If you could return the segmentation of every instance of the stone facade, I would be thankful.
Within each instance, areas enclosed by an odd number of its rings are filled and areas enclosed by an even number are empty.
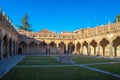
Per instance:
[[[3,14],[0,10],[0,58],[1,60],[5,58],[8,58],[9,57],[17,54],[18,44],[19,34],[15,28],[14,27],[14,26],[6,15],[4,12]]]
[[[21,51],[21,53],[25,53],[30,54],[30,53],[45,54],[62,54],[66,53],[71,54],[80,54],[84,55],[99,56],[103,56],[110,57],[114,56],[119,57],[120,55],[120,23],[118,22],[111,24],[108,21],[108,24],[103,26],[98,26],[94,28],[85,29],[77,30],[74,32],[63,32],[60,34],[58,34],[54,32],[52,32],[46,29],[43,30],[38,32],[29,32],[22,30],[18,31],[18,32],[20,35],[21,36],[18,43],[20,44],[18,46],[23,44],[27,46],[24,46],[26,51]],[[22,45],[21,48],[23,47]]]
[[[97,56],[116,57],[120,57],[120,23],[118,22],[110,24],[110,22],[109,21],[107,25],[97,26],[94,28],[89,28],[78,30],[77,30],[74,32],[63,32],[59,34],[55,32],[52,32],[46,29],[42,30],[38,32],[30,32],[23,30],[21,30],[17,31],[14,27],[14,26],[6,15],[5,13],[0,12],[0,59],[1,59],[17,54],[38,54],[42,55],[57,54],[77,54],[84,55]]]

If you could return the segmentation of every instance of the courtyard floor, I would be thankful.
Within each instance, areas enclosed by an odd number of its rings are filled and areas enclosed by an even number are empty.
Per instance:
[[[0,72],[1,80],[120,80],[120,68],[119,70],[120,64],[119,59],[113,59],[115,58],[109,59],[110,58],[92,57],[76,55],[73,55],[72,58],[75,62],[74,64],[64,63],[62,63],[58,62],[59,55],[39,56],[30,56],[18,55],[19,56],[15,56],[10,59],[6,59],[6,60],[0,62]],[[7,67],[11,65],[11,67],[9,68]]]

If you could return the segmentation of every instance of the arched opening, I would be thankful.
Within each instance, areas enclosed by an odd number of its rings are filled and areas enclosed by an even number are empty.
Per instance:
[[[118,36],[118,38],[117,36],[115,40],[113,40],[114,52],[114,56],[119,56],[120,58],[120,36]]]
[[[30,54],[35,53],[37,53],[37,42],[36,44],[33,40],[29,45],[29,52]]]
[[[75,49],[75,46],[71,41],[68,45],[68,53],[71,54],[73,53]]]
[[[103,38],[101,42],[100,40],[100,46],[101,44],[100,51],[100,55],[103,56],[109,56],[110,54],[109,50],[110,52],[109,47],[109,45],[108,47],[109,41],[105,39],[107,38]]]
[[[40,50],[39,48],[39,53],[44,55],[49,53],[49,50],[47,49],[47,45],[44,41],[40,43],[39,46]]]
[[[78,41],[77,46],[77,54],[80,54],[80,51],[81,45]]]
[[[90,44],[90,54],[93,55],[97,55],[96,52],[97,42],[94,40],[92,40]]]
[[[55,42],[51,42],[49,45],[50,49],[50,54],[57,54],[58,53],[58,49]]]
[[[27,43],[26,43],[23,41],[21,41],[18,45],[18,53],[21,54],[26,54],[27,52]]]
[[[6,58],[7,56],[7,38],[6,34],[3,38],[3,57]]]
[[[59,49],[58,53],[63,54],[67,53],[66,52],[66,44],[65,46],[64,42],[60,42],[62,43],[59,43]]]
[[[17,44],[17,42],[15,43],[16,47],[16,51],[15,49],[16,54],[18,54],[17,49],[18,42]]]
[[[88,43],[85,41],[83,44],[83,55],[88,55]]]
[[[15,41],[13,41],[13,53],[15,56]]]
[[[10,38],[9,43],[9,55],[12,56],[12,40]]]

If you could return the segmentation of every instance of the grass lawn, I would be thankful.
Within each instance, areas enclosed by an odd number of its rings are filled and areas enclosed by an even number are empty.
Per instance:
[[[23,59],[24,60],[56,60],[56,59],[49,56],[28,56]]]
[[[72,56],[72,58],[76,63],[81,64],[93,63],[97,63],[108,62],[117,62],[114,60],[110,59],[98,58],[89,57],[83,56]]]
[[[49,56],[28,56],[26,57],[19,63],[16,65],[60,65],[69,64],[67,63],[61,63],[57,61],[58,60]]]
[[[62,65],[66,64],[67,65],[69,63],[61,63],[56,60],[47,60],[35,61],[23,61],[25,60],[22,61],[16,65]]]
[[[54,67],[54,68],[52,67],[50,68],[14,68],[4,76],[1,80],[120,80],[116,78],[109,75],[107,75],[96,72],[82,68],[78,67]]]
[[[90,66],[96,68],[100,69],[111,72],[115,73],[120,75],[120,63],[115,63],[117,64],[110,64],[98,65],[92,65]]]

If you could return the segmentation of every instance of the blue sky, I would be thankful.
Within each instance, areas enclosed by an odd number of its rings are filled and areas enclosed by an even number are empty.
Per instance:
[[[119,13],[120,15],[120,0],[0,0],[0,6],[1,6],[3,11],[5,11],[7,15],[11,18],[15,26],[19,25],[22,18],[25,13],[28,13],[30,23],[32,24],[32,28],[36,31],[43,30],[41,29],[47,28],[52,31],[58,31],[56,32],[67,31],[74,31],[78,29],[79,28],[85,28],[94,27],[103,24],[107,24],[108,22],[109,21],[114,22],[115,18]]]

